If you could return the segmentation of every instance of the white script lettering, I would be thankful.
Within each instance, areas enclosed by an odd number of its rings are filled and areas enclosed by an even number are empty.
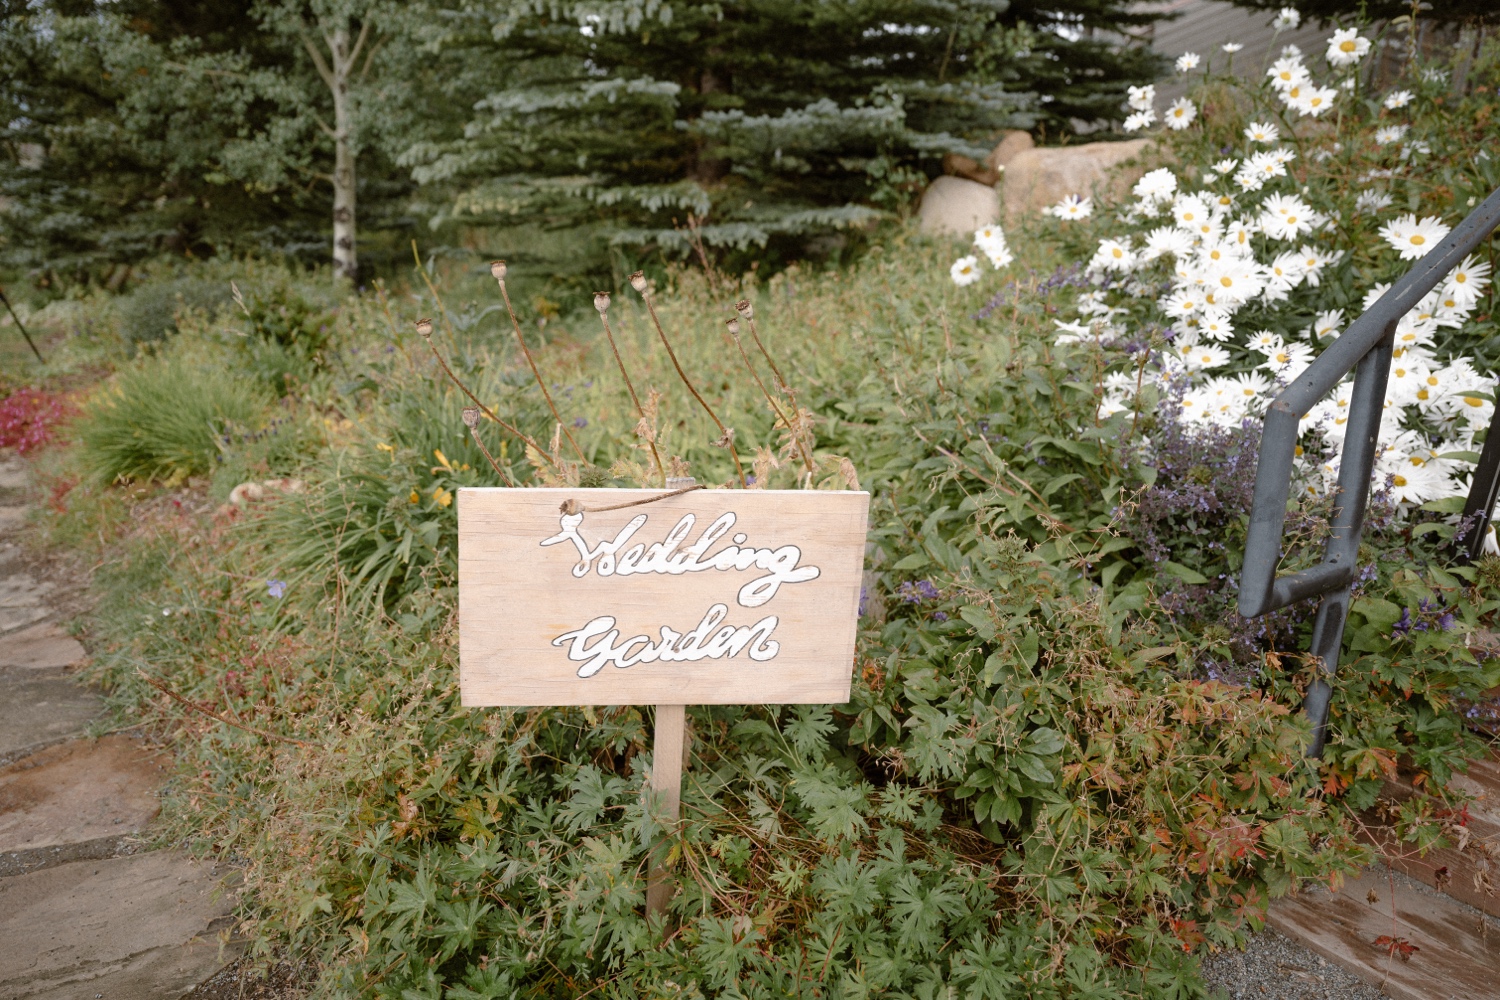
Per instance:
[[[714,519],[697,540],[680,551],[697,520],[692,513],[684,514],[661,541],[648,546],[642,542],[626,548],[633,536],[648,523],[648,515],[640,514],[631,519],[615,536],[591,547],[579,532],[584,514],[562,515],[559,533],[540,542],[543,547],[571,541],[581,557],[571,570],[577,579],[587,575],[592,567],[601,577],[654,573],[674,575],[712,570],[726,571],[765,570],[764,574],[745,584],[738,590],[737,601],[743,607],[759,607],[772,599],[781,585],[815,580],[821,572],[817,566],[800,566],[801,548],[788,544],[775,549],[742,547],[744,535],[735,535],[733,543],[709,555],[707,551],[731,530],[737,517],[729,511]]]
[[[623,670],[642,663],[696,661],[702,659],[732,658],[744,650],[754,662],[775,658],[781,647],[770,637],[779,623],[778,616],[767,616],[750,626],[720,625],[728,615],[727,605],[713,604],[697,626],[683,635],[666,626],[660,627],[660,639],[655,642],[644,634],[621,640],[615,617],[607,615],[596,617],[579,628],[560,635],[551,641],[554,646],[568,645],[568,659],[582,663],[577,672],[579,678],[590,678],[610,663]]]

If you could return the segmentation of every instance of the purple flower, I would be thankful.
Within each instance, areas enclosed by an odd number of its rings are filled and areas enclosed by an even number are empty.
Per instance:
[[[580,429],[586,426],[588,422],[586,418],[580,416],[574,419],[573,424],[574,428]]]
[[[286,589],[286,583],[278,579],[267,580],[267,587],[270,597],[279,600],[284,596]]]

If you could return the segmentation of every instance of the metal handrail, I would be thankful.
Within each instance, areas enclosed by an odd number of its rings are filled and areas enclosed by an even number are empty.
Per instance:
[[[1264,422],[1238,602],[1239,614],[1250,619],[1311,597],[1322,597],[1314,627],[1311,651],[1323,667],[1306,694],[1304,709],[1314,725],[1308,756],[1320,758],[1325,744],[1332,678],[1337,668],[1362,529],[1369,498],[1377,440],[1398,322],[1500,225],[1500,193],[1498,189],[1349,326],[1308,368],[1270,404]],[[1351,371],[1356,369],[1328,538],[1322,563],[1309,569],[1278,576],[1300,419]],[[1500,411],[1497,407],[1468,503],[1476,512],[1483,506],[1483,523],[1473,535],[1481,541],[1500,485]],[[1481,481],[1487,469],[1491,482]]]

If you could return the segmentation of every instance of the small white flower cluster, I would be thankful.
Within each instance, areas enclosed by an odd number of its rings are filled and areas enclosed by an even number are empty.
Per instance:
[[[1085,273],[1095,287],[1079,296],[1076,319],[1057,321],[1056,344],[1126,344],[1142,326],[1165,328],[1170,346],[1141,367],[1137,353],[1104,377],[1100,417],[1132,409],[1143,385],[1177,401],[1184,420],[1229,428],[1260,414],[1275,395],[1303,372],[1346,325],[1343,311],[1323,309],[1316,291],[1343,253],[1330,249],[1338,235],[1332,210],[1309,203],[1309,189],[1295,187],[1287,168],[1296,158],[1272,122],[1251,122],[1243,154],[1180,173],[1164,167],[1146,173],[1133,188],[1134,200],[1119,217],[1138,231],[1101,239]],[[1376,480],[1391,483],[1396,501],[1413,505],[1466,492],[1477,432],[1486,429],[1494,411],[1493,380],[1462,359],[1440,359],[1436,352],[1437,333],[1466,325],[1490,281],[1490,264],[1470,256],[1400,321],[1381,423]],[[1333,488],[1351,399],[1352,379],[1303,417],[1299,467],[1305,489],[1318,496]],[[1407,215],[1385,220],[1377,233],[1402,261],[1418,260],[1441,242],[1450,229],[1440,218]],[[1333,91],[1316,86],[1297,54],[1289,51],[1270,70],[1272,84],[1287,104],[1315,117],[1317,95],[1331,103]],[[1280,309],[1309,310],[1317,315],[1302,340],[1269,330],[1235,329],[1244,314],[1258,316],[1257,327]],[[1369,50],[1369,42],[1343,29],[1330,38],[1328,62],[1337,67],[1353,65]],[[1367,189],[1357,198],[1355,221],[1341,220],[1341,228],[1364,224],[1392,204],[1391,195]],[[1060,219],[1084,218],[1093,206],[1074,196],[1049,211]],[[1145,115],[1155,94],[1150,87],[1131,90],[1131,107]],[[1376,132],[1376,143],[1395,142],[1407,133],[1399,123]],[[1398,90],[1384,100],[1387,110],[1406,106],[1412,95]],[[1363,307],[1367,309],[1389,286],[1370,288]]]
[[[1128,132],[1138,131],[1156,124],[1156,114],[1154,106],[1156,94],[1154,85],[1127,88],[1127,107],[1131,111],[1122,124],[1123,129]],[[1184,130],[1197,118],[1197,108],[1188,98],[1182,97],[1173,102],[1163,115],[1163,124],[1174,130]],[[1178,60],[1179,69],[1185,71],[1183,61],[1191,57],[1189,68],[1197,65],[1198,56],[1188,53]]]
[[[1266,71],[1285,106],[1302,116],[1318,117],[1332,108],[1337,95],[1337,88],[1318,86],[1312,79],[1310,73],[1302,61],[1301,51],[1294,46],[1286,46],[1280,58]],[[1366,50],[1369,46],[1369,41],[1361,38]]]
[[[994,269],[1002,269],[1014,260],[1003,231],[998,225],[989,225],[975,231],[973,241],[976,248],[989,262]],[[981,273],[978,255],[967,255],[960,258],[951,265],[950,274],[954,283],[961,287],[967,286],[979,280]]]

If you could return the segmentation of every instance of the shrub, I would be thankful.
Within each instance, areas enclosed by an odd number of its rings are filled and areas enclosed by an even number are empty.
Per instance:
[[[87,471],[98,481],[159,480],[174,483],[212,470],[220,437],[230,425],[257,426],[268,405],[262,390],[254,383],[214,365],[204,365],[174,353],[159,357],[147,357],[127,368],[87,406],[76,428]]]
[[[161,341],[178,330],[178,318],[186,309],[212,312],[231,298],[227,284],[195,276],[185,276],[167,280],[147,281],[120,302],[121,332],[127,343],[136,348]]]

